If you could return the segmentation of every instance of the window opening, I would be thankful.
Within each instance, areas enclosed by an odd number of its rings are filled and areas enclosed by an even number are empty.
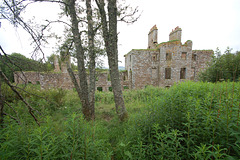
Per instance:
[[[182,60],[186,60],[187,58],[187,52],[182,52],[181,58]]]
[[[171,79],[171,68],[165,68],[165,79]]]
[[[97,87],[97,90],[101,92],[103,91],[103,88],[101,87]]]
[[[166,53],[166,59],[167,61],[171,61],[172,59],[172,54],[170,53]]]
[[[192,54],[192,60],[195,61],[197,60],[197,55],[196,54]]]
[[[186,77],[186,68],[181,68],[180,73],[180,79],[185,79]]]
[[[127,86],[122,87],[125,89],[123,90],[128,89],[130,88]]]
[[[156,61],[156,56],[154,56],[156,55],[152,56],[152,61]]]

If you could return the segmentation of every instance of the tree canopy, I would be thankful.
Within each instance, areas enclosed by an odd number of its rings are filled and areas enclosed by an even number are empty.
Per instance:
[[[10,55],[1,55],[0,59],[0,67],[3,72],[6,76],[11,82],[14,82],[14,72],[17,71],[40,71],[38,72],[45,71],[49,71],[53,69],[53,66],[49,63],[42,63],[39,61],[35,61],[37,60],[30,59],[19,53],[13,53]]]
[[[231,49],[228,47],[225,52],[225,54],[221,55],[221,53],[217,47],[217,50],[216,50],[212,60],[210,63],[208,68],[199,75],[200,76],[200,80],[211,82],[224,81],[239,81],[240,79],[240,53],[238,50],[236,53],[232,53],[232,49]]]

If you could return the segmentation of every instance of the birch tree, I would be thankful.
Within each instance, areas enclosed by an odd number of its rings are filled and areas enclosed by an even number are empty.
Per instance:
[[[78,11],[82,9],[79,6],[79,1],[75,0],[14,0],[3,0],[7,7],[6,14],[4,12],[4,17],[10,21],[14,24],[18,24],[24,28],[31,36],[36,45],[36,50],[40,50],[43,55],[45,53],[41,50],[42,40],[46,40],[43,33],[52,23],[62,23],[67,25],[70,29],[72,33],[73,44],[76,55],[77,60],[79,83],[68,63],[68,72],[77,91],[82,105],[82,111],[84,115],[87,120],[94,119],[94,115],[95,111],[94,109],[95,97],[95,63],[96,53],[94,50],[94,37],[97,29],[101,26],[104,40],[105,44],[105,48],[107,53],[111,80],[114,96],[116,111],[119,116],[120,120],[124,120],[128,117],[123,98],[119,75],[118,66],[118,49],[117,16],[120,20],[130,23],[124,19],[131,17],[137,12],[136,8],[131,14],[120,14],[129,7],[121,7],[121,9],[117,8],[117,0],[107,0],[107,9],[105,8],[105,4],[104,0],[95,0],[100,16],[101,25],[94,28],[92,9],[93,5],[91,0],[86,0],[85,2],[87,25],[88,48],[89,58],[89,68],[90,72],[89,79],[89,84],[88,86],[87,76],[84,59],[85,57],[85,52],[83,46],[82,35],[81,28],[79,23],[83,20],[78,17]],[[24,22],[20,16],[21,12],[27,7],[34,2],[45,2],[61,4],[63,7],[64,5],[66,15],[70,17],[70,24],[67,23],[60,20],[53,21],[47,21],[46,20],[47,24],[43,25],[39,32],[35,32],[28,23]],[[131,21],[134,22],[137,18]]]
[[[116,6],[117,1],[115,0],[108,0],[107,6],[108,12],[108,14],[106,13],[104,0],[95,0],[96,3],[99,9],[99,10],[101,17],[102,28],[106,51],[107,52],[109,68],[111,81],[114,97],[116,111],[119,116],[120,120],[122,121],[128,117],[128,115],[127,111],[125,107],[122,91],[120,80],[120,75],[118,69],[118,46],[117,41],[118,43],[117,28],[117,4]],[[108,17],[108,22],[107,19],[107,15]]]

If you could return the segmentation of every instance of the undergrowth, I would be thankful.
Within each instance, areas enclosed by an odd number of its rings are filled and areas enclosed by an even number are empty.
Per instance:
[[[5,96],[9,104],[15,108],[21,118],[21,126],[16,123],[7,116],[5,116],[4,123],[4,128],[0,128],[0,159],[97,159],[102,160],[113,159],[117,160],[134,159],[142,160],[159,159],[168,160],[177,159],[194,159],[199,160],[206,159],[239,159],[240,155],[240,131],[239,126],[240,121],[239,117],[240,109],[240,83],[228,82],[217,83],[189,82],[177,84],[168,89],[156,88],[150,86],[142,90],[124,91],[124,97],[125,103],[130,116],[128,121],[120,123],[115,112],[113,95],[112,92],[96,92],[96,120],[88,122],[82,118],[80,101],[75,91],[53,90],[40,90],[39,88],[31,89],[39,95],[47,95],[47,100],[36,96],[29,96],[26,92],[24,96],[33,107],[39,110],[41,123],[41,127],[37,126],[28,114],[21,101],[16,98],[10,98],[15,95],[9,92]],[[7,109],[6,112],[12,113],[11,109]],[[5,91],[8,89],[4,86]]]

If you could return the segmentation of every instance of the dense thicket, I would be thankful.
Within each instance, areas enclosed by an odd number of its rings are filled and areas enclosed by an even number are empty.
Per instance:
[[[223,55],[220,55],[219,50],[216,51],[216,56],[214,56],[208,67],[205,71],[200,74],[200,79],[204,81],[212,82],[223,81],[223,80],[228,81],[226,80],[235,81],[239,81],[240,75],[240,52],[232,53],[231,54],[231,49],[228,48]]]
[[[30,59],[19,53],[12,53],[12,54],[7,56],[5,55],[1,56],[0,59],[0,67],[3,72],[11,82],[14,82],[14,72],[17,71],[49,71],[53,69],[53,66],[49,63],[43,63],[39,61],[36,61],[32,59]]]
[[[11,120],[7,115],[5,118],[5,128],[0,128],[0,159],[98,159],[102,160],[109,159],[140,159],[144,160],[149,159],[198,159],[238,159],[240,156],[240,119],[239,115],[240,111],[240,82],[205,83],[203,82],[187,82],[174,85],[169,89],[148,87],[144,90],[128,91],[124,91],[124,99],[129,112],[129,120],[125,122],[119,122],[117,116],[114,112],[114,102],[113,93],[109,92],[96,92],[96,120],[88,122],[82,118],[78,96],[75,91],[68,91],[54,90],[44,91],[32,86],[30,88],[39,94],[45,94],[55,102],[50,103],[43,99],[25,94],[25,98],[37,109],[44,114],[40,119],[42,125],[39,127],[32,121],[30,115],[25,115],[21,117],[22,125],[18,125]],[[7,102],[15,107],[16,111],[22,115],[24,108],[21,101],[16,100]],[[7,112],[13,112],[10,108]]]

